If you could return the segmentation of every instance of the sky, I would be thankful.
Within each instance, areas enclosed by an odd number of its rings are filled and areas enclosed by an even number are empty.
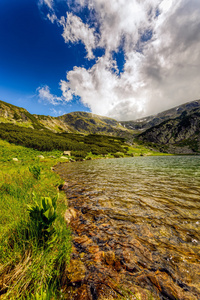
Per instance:
[[[74,111],[84,111],[113,118],[120,121],[127,120],[132,120],[151,115],[190,101],[200,99],[200,0],[27,0],[0,0],[0,100],[25,108],[31,113],[46,115],[57,116]]]

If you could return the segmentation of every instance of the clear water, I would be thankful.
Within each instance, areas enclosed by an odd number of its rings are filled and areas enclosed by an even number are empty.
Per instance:
[[[146,268],[157,270],[163,268],[167,268],[169,272],[174,274],[175,278],[174,282],[179,280],[193,289],[200,292],[200,156],[164,156],[162,157],[145,157],[88,161],[60,166],[59,173],[62,173],[64,177],[69,184],[68,194],[69,198],[73,199],[79,195],[84,199],[83,206],[89,206],[91,211],[96,212],[101,211],[108,219],[112,227],[110,234],[113,238],[121,236],[121,240],[125,241],[123,237],[127,237],[127,242],[131,242],[131,238],[137,241],[151,253],[152,258]]]
[[[147,157],[101,160],[66,165],[66,172],[69,180],[76,180],[78,184],[84,186],[85,191],[85,195],[90,195],[91,201],[94,200],[96,204],[106,211],[112,210],[116,215],[131,219],[135,222],[145,221],[157,222],[162,223],[184,225],[185,229],[190,227],[199,230],[200,214],[200,157],[179,157],[173,156],[171,157]]]

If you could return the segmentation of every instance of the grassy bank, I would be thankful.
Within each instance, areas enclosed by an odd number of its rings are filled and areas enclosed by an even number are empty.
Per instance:
[[[62,292],[62,283],[65,267],[69,260],[71,249],[71,238],[70,231],[65,224],[63,216],[67,205],[64,192],[58,192],[58,186],[62,183],[58,175],[51,171],[51,167],[58,162],[61,155],[61,151],[46,152],[41,152],[20,146],[12,145],[4,141],[0,140],[0,205],[1,209],[0,224],[0,299],[60,299]],[[56,212],[57,217],[50,227],[49,233],[47,227],[38,228],[36,223],[30,215],[30,209],[29,205],[35,206],[35,201],[39,203],[44,196],[53,199],[58,195]],[[38,158],[42,154],[45,158]],[[17,157],[18,161],[12,159]]]

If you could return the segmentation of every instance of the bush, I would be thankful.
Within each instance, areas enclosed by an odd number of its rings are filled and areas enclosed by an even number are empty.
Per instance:
[[[38,130],[37,124],[35,119],[35,129],[30,128],[26,128],[11,124],[0,123],[0,138],[7,140],[8,142],[39,150],[39,151],[66,150],[80,152],[82,151],[86,153],[92,152],[94,154],[98,155],[110,153],[123,152],[127,150],[123,148],[124,144],[124,140],[119,138],[113,137],[94,134],[84,136],[80,134],[62,133],[55,133],[51,131],[46,129]],[[80,156],[76,156],[82,158],[86,156],[85,154],[77,154]]]
[[[87,152],[83,151],[71,151],[71,155],[77,158],[85,158],[87,156]]]
[[[40,166],[36,165],[37,166],[31,166],[30,165],[29,170],[32,174],[35,179],[39,180],[41,175],[41,170]]]
[[[115,158],[125,157],[124,156],[124,154],[119,152],[113,154]]]

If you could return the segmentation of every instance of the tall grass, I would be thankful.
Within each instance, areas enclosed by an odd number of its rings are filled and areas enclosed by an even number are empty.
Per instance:
[[[41,152],[19,146],[10,145],[9,143],[0,141],[0,205],[1,209],[0,218],[0,299],[60,299],[62,292],[62,281],[66,264],[69,262],[71,250],[71,234],[64,221],[63,215],[67,205],[65,195],[61,193],[58,194],[57,205],[57,216],[52,225],[53,229],[52,233],[49,238],[42,241],[38,239],[38,233],[34,222],[32,222],[28,208],[28,205],[34,205],[35,200],[40,201],[41,197],[48,197],[52,199],[57,196],[57,188],[61,181],[59,177],[51,171],[51,167],[58,162],[58,159],[51,158],[50,156],[58,157],[62,154],[57,152],[49,153],[41,153],[46,157],[41,162],[37,157]],[[13,161],[12,157],[17,157],[19,161]],[[32,195],[35,194],[35,199]]]

